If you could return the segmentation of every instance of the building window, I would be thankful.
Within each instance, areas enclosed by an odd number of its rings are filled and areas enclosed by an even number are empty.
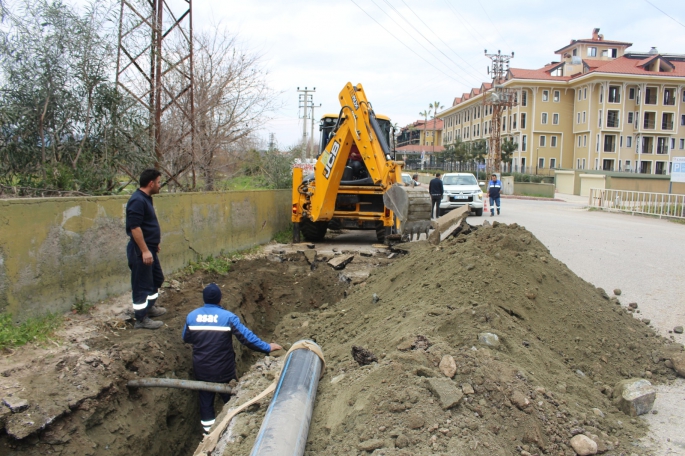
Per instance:
[[[608,110],[607,115],[607,127],[612,128],[618,128],[619,126],[619,111],[617,110]]]
[[[636,111],[634,117],[635,122],[634,123],[635,128],[638,128],[639,124],[639,112]]]
[[[548,113],[544,113],[544,111],[541,116],[541,123],[543,124],[547,124],[548,122]]]
[[[632,146],[632,136],[627,136],[626,139],[626,146],[627,148],[631,148]]]
[[[604,160],[603,161],[603,167],[602,169],[606,171],[613,171],[614,169],[614,160],[612,159],[606,159]]]
[[[582,139],[580,135],[578,137],[578,147],[581,147],[581,141]]]
[[[598,134],[597,133],[596,144],[596,152],[599,152],[600,139],[600,135]]]
[[[522,142],[521,149],[522,151],[526,151],[527,149],[527,135],[523,135],[522,138]]]
[[[587,145],[587,135],[583,135],[583,147],[586,147]]]
[[[645,104],[657,105],[657,98],[658,88],[654,87],[647,87],[645,93]]]
[[[603,101],[604,91],[603,86],[600,90],[600,92],[599,103],[602,104],[604,100]]]
[[[622,148],[623,146],[623,137],[621,134],[619,142],[619,147]]]
[[[557,136],[551,136],[550,145],[552,147],[557,147]]]
[[[680,124],[681,126],[685,126],[685,115],[681,115],[681,120]]]
[[[587,56],[590,57],[596,57],[597,55],[597,48],[595,47],[588,47],[587,52]]]
[[[581,114],[579,111],[577,114],[577,124],[580,124]]]
[[[585,123],[586,121],[586,111],[583,111],[582,116],[582,123]]]
[[[556,90],[555,89],[553,96],[553,101],[555,102],[559,102],[560,100],[560,91]]]
[[[634,117],[634,113],[629,111],[627,121],[628,124],[632,124],[633,122]]]
[[[602,110],[599,110],[598,121],[598,127],[601,127],[602,125],[603,114]]]
[[[582,169],[579,167],[581,166],[580,163],[581,163],[579,158],[578,160],[577,158],[577,164],[576,168],[578,169]]]
[[[538,166],[540,169],[544,169],[544,165],[545,159],[543,158],[539,158],[538,161]]]
[[[652,130],[656,128],[656,113],[654,112],[644,112],[644,116],[643,127],[645,129],[652,129]]]
[[[555,169],[556,167],[556,158],[551,158],[550,161],[550,169]]]
[[[609,51],[605,49],[601,51],[601,56],[604,57],[609,57]]]
[[[541,135],[539,141],[540,148],[541,147],[545,147],[546,145],[546,137],[545,135]]]
[[[664,100],[663,104],[666,105],[675,105],[675,89],[673,88],[666,88],[664,91]]]
[[[662,116],[662,130],[673,130],[674,128],[674,114],[672,113],[663,113]]]
[[[517,129],[517,114],[514,114],[513,116],[513,120],[512,127],[514,130]]]
[[[582,165],[581,169],[585,169],[586,167],[586,160],[584,157],[582,160]]]
[[[659,154],[668,154],[668,138],[667,138],[659,137],[661,138],[657,138],[657,144],[656,153]]]
[[[527,92],[526,90],[522,90],[522,95],[521,93],[522,99],[522,106],[527,106]]]
[[[578,93],[578,101],[582,100],[581,99],[581,91],[579,88]]]
[[[631,100],[634,100],[635,98],[635,88],[630,88],[629,91],[629,97],[627,97]]]
[[[526,127],[526,113],[521,113],[521,129],[525,129]],[[685,116],[684,117],[685,119]]]
[[[618,51],[617,48],[612,48],[611,47],[610,52],[612,58],[617,58]]]
[[[611,103],[620,103],[620,87],[618,86],[609,86],[608,98],[608,102]]]
[[[626,160],[625,163],[625,171],[630,172],[631,170],[631,162],[630,160]]]
[[[552,124],[554,125],[558,125],[559,123],[559,114],[557,113],[553,113],[553,119]]]
[[[583,99],[587,99],[587,88],[584,88],[583,91]]]
[[[606,152],[616,152],[616,136],[614,135],[605,135],[604,140],[604,144],[603,151]]]
[[[547,90],[543,90],[542,95],[542,100],[543,102],[547,102],[549,99],[549,91]]]
[[[595,170],[599,170],[599,158],[596,158],[595,161]]]
[[[505,116],[503,116],[502,119],[502,131],[506,131],[506,121],[507,117]]]
[[[680,139],[679,142],[679,149],[685,149],[685,139]]]
[[[673,150],[676,148],[676,140],[675,138],[671,138],[671,142],[670,149]]]

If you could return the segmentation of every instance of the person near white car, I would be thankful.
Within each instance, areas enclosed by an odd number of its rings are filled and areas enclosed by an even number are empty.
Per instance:
[[[500,215],[500,195],[502,184],[500,180],[498,179],[496,174],[492,174],[491,179],[488,183],[488,187],[487,187],[489,198],[490,205],[491,217],[495,215],[495,205],[496,207],[497,215]]]

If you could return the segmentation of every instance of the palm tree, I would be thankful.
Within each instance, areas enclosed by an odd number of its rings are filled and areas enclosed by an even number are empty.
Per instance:
[[[435,102],[429,104],[429,106],[434,112],[432,119],[433,117],[433,131],[432,135],[433,135],[432,141],[433,145],[433,154],[435,151],[435,146],[436,138],[435,134],[436,116],[438,111],[444,108],[444,106],[441,106],[439,101],[435,101]]]

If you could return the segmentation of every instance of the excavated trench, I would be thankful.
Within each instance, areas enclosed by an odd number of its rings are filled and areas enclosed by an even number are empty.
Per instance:
[[[143,454],[154,455],[191,455],[201,439],[197,392],[159,388],[128,389],[125,383],[132,378],[157,377],[192,379],[191,348],[182,342],[181,333],[186,314],[202,304],[201,291],[206,284],[215,281],[223,290],[222,305],[238,315],[244,324],[265,340],[278,342],[288,348],[291,341],[273,339],[274,330],[284,317],[292,312],[305,312],[326,304],[332,305],[344,297],[348,284],[340,281],[338,273],[323,263],[310,265],[302,253],[237,261],[226,275],[198,273],[171,281],[162,294],[162,302],[169,312],[163,319],[167,326],[155,331],[135,331],[103,316],[89,320],[75,317],[71,323],[97,326],[98,330],[81,339],[72,337],[70,348],[47,354],[22,368],[16,366],[0,372],[2,380],[12,380],[23,387],[13,394],[29,400],[30,406],[23,412],[0,416],[0,424],[6,427],[0,434],[0,455],[94,455],[98,454],[117,455]],[[241,375],[263,355],[244,348],[235,341],[238,374]]]

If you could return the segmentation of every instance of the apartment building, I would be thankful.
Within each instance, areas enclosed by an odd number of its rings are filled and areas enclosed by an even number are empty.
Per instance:
[[[444,126],[444,120],[437,118],[429,120],[418,120],[409,125],[401,128],[397,140],[397,150],[420,151],[432,152],[434,144],[436,148],[436,152],[441,152],[444,150],[442,137]]]
[[[503,86],[515,94],[515,106],[504,111],[502,122],[502,138],[512,138],[518,145],[518,150],[513,153],[511,170],[546,174],[555,168],[637,172],[648,174],[669,174],[672,156],[685,156],[685,55],[661,54],[654,48],[645,53],[626,52],[632,43],[606,40],[595,28],[591,38],[572,41],[555,52],[560,59],[535,70],[510,68]],[[483,98],[491,90],[490,83],[486,83],[455,99],[452,106],[438,115],[446,122],[443,133],[444,145],[450,144],[457,138],[468,141],[490,138],[491,110],[483,105]]]

